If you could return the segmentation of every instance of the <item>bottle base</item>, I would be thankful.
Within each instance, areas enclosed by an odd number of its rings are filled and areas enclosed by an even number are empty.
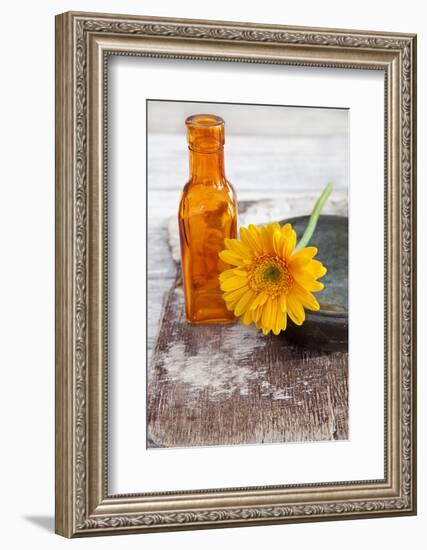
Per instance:
[[[216,289],[203,289],[203,290],[192,291],[190,303],[186,303],[185,313],[187,322],[193,324],[233,324],[237,319],[232,312],[227,309],[220,290]]]
[[[237,321],[237,317],[231,318],[206,319],[189,319],[187,316],[186,319],[189,324],[200,325],[222,325],[233,324]]]

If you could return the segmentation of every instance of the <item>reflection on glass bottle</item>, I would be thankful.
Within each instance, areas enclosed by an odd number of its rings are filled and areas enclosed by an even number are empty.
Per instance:
[[[227,310],[219,286],[219,274],[229,266],[220,260],[218,254],[224,247],[224,238],[235,238],[237,231],[237,210],[234,190],[224,175],[224,121],[219,116],[204,114],[190,116],[186,121],[190,160],[190,179],[184,188],[181,198],[178,217],[181,247],[181,256],[187,320],[192,323],[229,323],[235,320],[233,313]]]

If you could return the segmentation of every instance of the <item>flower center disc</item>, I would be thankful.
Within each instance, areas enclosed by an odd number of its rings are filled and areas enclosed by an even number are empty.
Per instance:
[[[281,277],[281,272],[279,268],[273,265],[269,265],[265,270],[263,274],[264,278],[268,281],[277,282]]]
[[[289,272],[287,264],[283,259],[276,256],[259,256],[250,267],[248,281],[250,288],[257,293],[262,292],[266,292],[271,296],[277,296],[283,294],[288,294],[293,284],[293,278]]]

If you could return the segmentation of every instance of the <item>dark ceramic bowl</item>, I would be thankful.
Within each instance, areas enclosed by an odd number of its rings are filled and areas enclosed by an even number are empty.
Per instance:
[[[321,215],[309,246],[314,246],[318,248],[316,259],[320,260],[328,270],[326,275],[319,280],[326,286],[323,290],[314,294],[320,305],[320,310],[313,312],[306,309],[306,321],[299,327],[288,319],[288,326],[283,335],[292,341],[303,346],[331,352],[348,349],[348,218],[343,216]],[[281,221],[280,224],[291,223],[297,234],[298,241],[303,233],[308,222],[309,216],[303,216]]]

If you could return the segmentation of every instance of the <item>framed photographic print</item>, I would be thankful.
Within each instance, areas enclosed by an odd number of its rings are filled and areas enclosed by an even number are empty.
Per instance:
[[[69,12],[56,17],[56,532],[67,537],[416,514],[415,320],[416,36],[409,34],[325,29]]]

